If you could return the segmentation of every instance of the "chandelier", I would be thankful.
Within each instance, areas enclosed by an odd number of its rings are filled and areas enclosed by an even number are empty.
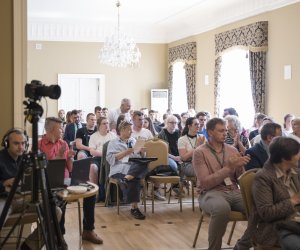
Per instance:
[[[122,67],[124,68],[128,66],[137,66],[141,57],[141,54],[133,39],[128,36],[120,31],[120,15],[119,11],[120,5],[120,1],[117,1],[116,6],[118,9],[118,23],[114,33],[106,38],[103,46],[100,51],[99,58],[101,63],[106,64],[113,67]]]

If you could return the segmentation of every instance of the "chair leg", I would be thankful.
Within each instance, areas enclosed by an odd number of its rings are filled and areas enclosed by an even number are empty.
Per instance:
[[[146,196],[147,192],[146,183],[144,183],[143,188],[143,197],[144,209],[145,214],[146,212]]]
[[[234,230],[236,225],[236,221],[233,221],[233,222],[230,233],[227,243],[227,245],[230,245]]]
[[[195,207],[194,200],[195,196],[194,198],[194,184],[192,180],[191,184],[192,186],[191,190],[192,194],[192,211],[195,211]]]
[[[152,213],[154,213],[154,184],[152,181],[151,186],[152,203]]]
[[[19,249],[20,244],[22,237],[24,225],[25,224],[21,224],[19,231],[18,238],[17,242],[16,249]]]
[[[201,226],[203,221],[203,216],[201,212],[200,218],[198,224],[198,225],[194,239],[193,244],[193,248],[195,248],[198,238]]]
[[[182,212],[182,197],[183,187],[182,182],[179,182],[179,195],[178,199],[179,197],[180,208],[180,212]]]
[[[109,198],[110,192],[111,183],[109,182],[107,186],[106,184],[107,188],[106,192],[105,205],[103,206],[107,207],[108,205]]]
[[[119,216],[119,212],[120,200],[119,189],[119,185],[116,185],[117,193],[117,213]]]
[[[81,219],[81,213],[80,202],[78,198],[77,202],[78,208],[78,213],[79,227],[79,233],[81,237],[82,234]]]
[[[170,201],[172,193],[172,184],[171,186],[168,192],[169,192],[168,204],[170,204]]]

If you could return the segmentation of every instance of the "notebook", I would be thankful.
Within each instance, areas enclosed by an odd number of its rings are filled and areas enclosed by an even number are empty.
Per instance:
[[[49,160],[47,164],[47,171],[50,189],[56,189],[63,188],[64,186],[64,172],[66,163],[66,159],[56,159],[54,160]],[[22,183],[21,188],[21,192],[31,191],[32,189],[32,170],[28,169],[26,169],[24,174]]]
[[[73,167],[72,171],[71,182],[70,184],[71,186],[78,185],[81,183],[85,183],[90,180],[89,179],[90,166],[92,158],[85,158],[87,159],[75,160],[73,163]]]

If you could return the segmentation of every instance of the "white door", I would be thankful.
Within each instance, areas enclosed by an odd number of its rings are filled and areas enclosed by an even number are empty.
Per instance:
[[[58,74],[58,83],[61,88],[61,96],[58,100],[58,109],[64,109],[66,112],[74,109],[78,109],[82,110],[85,118],[86,114],[94,112],[94,107],[99,106],[103,107],[105,104],[105,90],[104,75],[94,74]]]

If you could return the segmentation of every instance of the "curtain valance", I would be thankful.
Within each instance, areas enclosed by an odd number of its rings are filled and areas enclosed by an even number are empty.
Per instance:
[[[197,53],[196,46],[196,42],[191,42],[170,48],[169,49],[169,53],[168,62],[169,66],[179,61],[183,61],[185,63],[190,65],[192,64],[196,64]]]

